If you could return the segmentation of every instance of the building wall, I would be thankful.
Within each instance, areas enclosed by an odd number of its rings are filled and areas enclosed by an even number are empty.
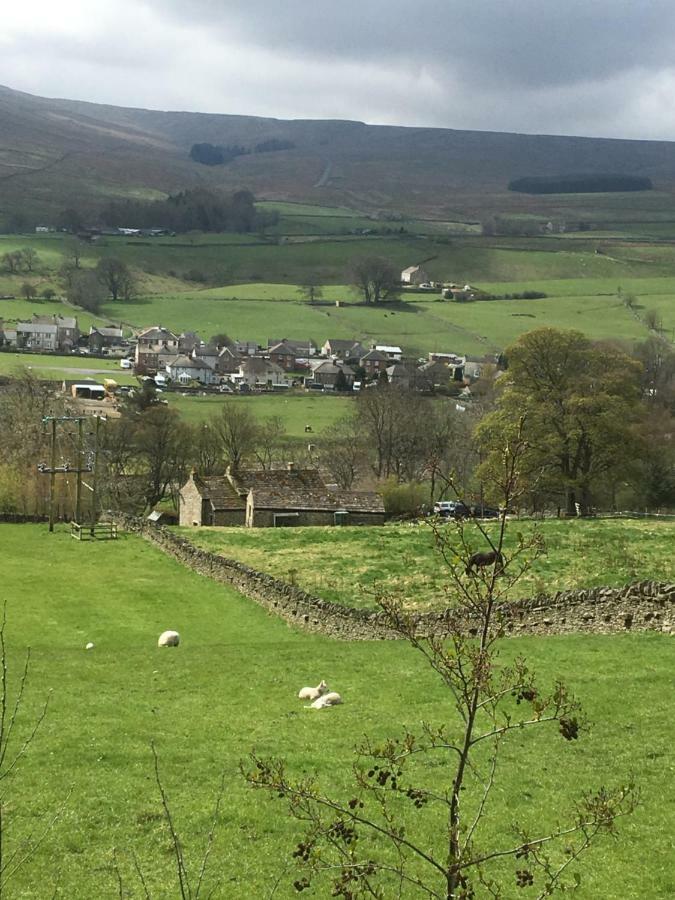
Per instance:
[[[188,481],[183,487],[180,492],[179,499],[179,524],[182,526],[189,526],[207,524],[204,520],[204,511],[203,506],[204,502],[201,495],[192,481]]]
[[[297,517],[289,518],[290,527],[305,526],[335,526],[335,516],[333,510],[298,511]],[[276,510],[251,508],[249,504],[246,524],[250,527],[275,527],[275,514],[283,514],[291,511],[280,509]],[[344,524],[353,525],[383,525],[385,518],[384,513],[349,513]]]
[[[216,510],[213,517],[213,525],[220,526],[243,526],[245,523],[245,511],[243,508],[236,510]]]

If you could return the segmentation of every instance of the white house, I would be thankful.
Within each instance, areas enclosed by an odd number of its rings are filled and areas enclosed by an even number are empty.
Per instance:
[[[239,384],[245,383],[250,387],[262,388],[280,386],[290,386],[291,382],[282,368],[275,363],[261,357],[246,357],[241,362],[237,373],[232,376],[232,380]]]
[[[179,355],[167,362],[166,367],[166,372],[172,380],[184,384],[188,384],[192,381],[197,381],[205,385],[217,383],[219,379],[214,369],[205,362],[197,358],[192,358],[185,355]]]

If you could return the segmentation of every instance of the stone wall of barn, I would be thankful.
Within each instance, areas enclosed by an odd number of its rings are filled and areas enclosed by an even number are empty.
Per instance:
[[[355,640],[393,639],[399,636],[383,612],[346,607],[311,595],[301,589],[241,563],[196,547],[188,540],[164,527],[117,513],[114,519],[126,530],[141,534],[167,554],[199,574],[229,585],[294,626],[340,639]],[[675,635],[675,584],[650,581],[642,581],[618,588],[599,587],[582,590],[561,591],[547,597],[525,599],[507,604],[497,610],[495,620],[501,620],[505,635],[537,634],[548,635],[584,632],[595,633],[624,633],[628,631],[658,631]],[[468,616],[450,608],[442,611],[416,614],[410,620],[419,634],[443,634],[455,631],[470,634],[476,631],[476,623]]]

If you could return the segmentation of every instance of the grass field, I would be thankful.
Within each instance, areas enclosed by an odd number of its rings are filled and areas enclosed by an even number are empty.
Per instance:
[[[276,416],[281,417],[289,438],[302,438],[309,441],[352,411],[352,400],[348,397],[342,397],[332,394],[316,394],[302,393],[282,396],[266,394],[244,396],[208,397],[186,397],[172,393],[165,395],[171,407],[177,409],[186,422],[196,423],[204,421],[219,413],[224,403],[246,406],[260,419]],[[312,430],[311,434],[304,431],[307,424]]]
[[[62,531],[50,536],[44,526],[2,526],[3,594],[7,601],[11,684],[15,686],[26,646],[33,647],[29,685],[16,736],[23,740],[48,691],[51,698],[45,723],[3,792],[3,851],[10,854],[17,841],[65,803],[63,814],[35,854],[8,886],[6,895],[19,898],[57,897],[79,900],[120,896],[111,861],[115,846],[127,886],[131,889],[131,850],[137,854],[153,897],[177,897],[167,833],[154,780],[150,741],[156,742],[164,785],[193,873],[203,847],[220,774],[224,773],[225,791],[207,884],[220,879],[215,898],[269,898],[294,897],[292,855],[300,833],[281,802],[255,793],[243,784],[237,766],[250,750],[287,757],[291,774],[317,771],[331,791],[347,797],[352,750],[366,730],[377,741],[427,720],[436,724],[453,722],[453,707],[439,682],[410,648],[395,642],[340,643],[296,632],[230,590],[191,573],[136,537],[122,536],[116,544],[78,544]],[[672,863],[675,810],[671,751],[673,738],[671,638],[658,634],[513,639],[503,645],[503,662],[524,653],[546,684],[563,675],[583,703],[593,728],[577,742],[565,743],[554,731],[516,735],[504,748],[498,786],[488,813],[490,840],[499,847],[510,840],[505,824],[515,818],[540,830],[555,824],[581,790],[602,784],[615,785],[634,772],[642,792],[642,805],[632,817],[620,824],[619,838],[600,845],[589,855],[577,896],[587,900],[665,900],[675,893]],[[344,694],[344,706],[321,713],[303,709],[296,690],[323,677]],[[441,830],[420,814],[408,826],[420,829],[429,847],[438,846]],[[177,628],[184,639],[177,650],[157,650],[156,637],[164,628]],[[437,767],[427,772],[442,783],[446,773]]]
[[[417,527],[405,524],[382,527],[264,529],[218,528],[183,529],[183,533],[199,546],[243,562],[295,583],[318,596],[350,606],[373,607],[375,591],[382,588],[393,592],[409,608],[441,608],[448,605],[447,576],[435,550],[432,530],[423,523]],[[675,521],[637,520],[586,520],[578,521],[546,521],[536,526],[530,521],[516,522],[507,531],[507,547],[516,540],[516,532],[529,534],[535,526],[544,539],[546,549],[513,592],[516,597],[531,596],[541,592],[606,585],[619,585],[640,579],[671,580],[675,577]],[[476,533],[474,541],[478,550],[481,536]],[[455,525],[447,526],[448,534],[454,534]]]
[[[28,369],[37,379],[54,381],[65,380],[72,380],[79,377],[97,379],[110,378],[121,384],[138,384],[137,379],[127,371],[121,369],[118,360],[106,359],[75,355],[62,356],[49,354],[18,353],[2,352],[0,356],[0,375],[17,375]]]

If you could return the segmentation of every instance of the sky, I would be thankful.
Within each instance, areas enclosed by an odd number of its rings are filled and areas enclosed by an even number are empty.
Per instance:
[[[0,33],[0,84],[39,95],[139,107],[294,118],[353,119],[373,123],[485,130],[675,140],[675,3],[671,0],[396,0],[128,0],[35,0],[5,5]]]

